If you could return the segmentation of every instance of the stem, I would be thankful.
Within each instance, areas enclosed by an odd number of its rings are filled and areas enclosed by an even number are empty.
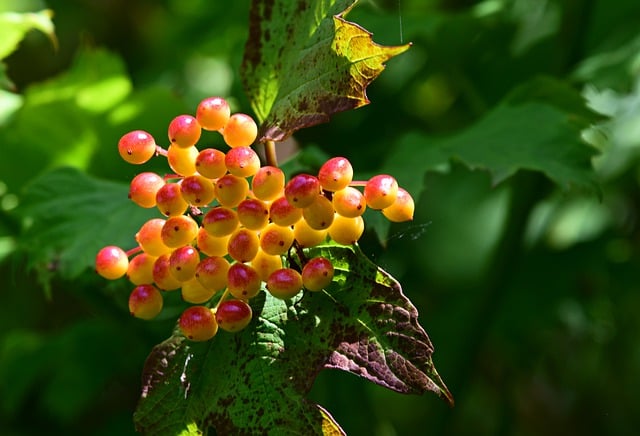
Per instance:
[[[278,164],[275,141],[269,140],[264,144],[265,152],[265,154],[267,165],[278,167]]]
[[[135,246],[137,247],[132,248],[125,252],[128,258],[142,251],[142,248],[139,246]]]
[[[168,151],[162,147],[158,145],[156,145],[156,155],[159,155],[167,157],[168,153]]]
[[[219,305],[225,300],[229,293],[229,288],[226,288],[222,295],[216,304],[213,309],[214,312],[218,309]]]
[[[349,185],[349,186],[356,187],[365,187],[367,183],[367,181],[353,180]]]

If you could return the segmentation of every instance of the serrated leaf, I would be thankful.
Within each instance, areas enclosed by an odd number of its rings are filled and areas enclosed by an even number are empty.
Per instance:
[[[177,333],[153,350],[144,367],[142,395],[134,418],[138,430],[148,434],[193,434],[215,428],[217,434],[249,435],[254,434],[288,434],[311,435],[344,434],[328,413],[305,398],[322,368],[334,368],[350,372],[387,388],[404,393],[434,392],[452,404],[452,397],[436,371],[431,359],[433,348],[427,334],[418,323],[416,309],[403,294],[399,283],[372,263],[356,247],[324,246],[308,251],[309,256],[322,255],[331,259],[336,269],[334,281],[326,292],[308,293],[289,301],[281,301],[263,292],[250,302],[255,315],[250,325],[237,335],[221,332],[206,344],[189,342]]]
[[[251,8],[249,38],[246,45],[241,72],[244,86],[261,126],[259,140],[283,141],[296,130],[328,121],[332,114],[366,105],[369,101],[366,95],[366,88],[382,71],[386,61],[408,49],[409,44],[398,46],[381,46],[373,42],[370,33],[358,25],[345,20],[344,16],[354,4],[356,0],[304,0],[293,2],[286,0],[253,0]]]
[[[44,174],[29,185],[26,189],[19,208],[14,213],[29,223],[21,239],[21,246],[28,253],[31,265],[46,265],[57,270],[63,277],[73,278],[86,269],[93,267],[97,251],[105,245],[118,245],[126,249],[134,247],[136,243],[132,236],[147,219],[158,215],[157,210],[140,208],[127,198],[128,188],[126,184],[96,179],[71,168],[60,168]]]

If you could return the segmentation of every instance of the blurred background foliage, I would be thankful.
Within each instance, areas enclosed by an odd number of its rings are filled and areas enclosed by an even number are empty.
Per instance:
[[[348,433],[384,436],[425,434],[502,435],[632,434],[640,425],[640,260],[640,3],[635,0],[363,0],[347,17],[373,32],[378,44],[414,43],[408,52],[389,62],[388,68],[368,90],[372,105],[335,116],[330,123],[300,131],[295,138],[300,151],[291,162],[298,167],[312,167],[327,155],[348,155],[360,175],[391,171],[418,197],[414,223],[387,228],[373,221],[362,245],[371,258],[402,282],[435,346],[434,363],[458,402],[451,410],[433,395],[402,396],[338,371],[323,371],[310,396],[328,409]],[[132,413],[139,394],[140,374],[147,352],[169,334],[176,314],[170,312],[157,322],[140,322],[127,315],[128,284],[97,279],[90,267],[96,248],[117,241],[126,246],[144,216],[129,215],[125,184],[139,170],[120,161],[114,147],[122,133],[139,127],[163,139],[168,121],[178,113],[193,111],[198,101],[208,95],[228,95],[235,111],[250,111],[238,74],[247,33],[248,1],[0,0],[0,18],[13,19],[7,12],[54,11],[55,41],[46,35],[46,17],[41,17],[0,69],[0,155],[0,276],[3,302],[0,307],[0,428],[2,435],[71,434],[132,434]],[[512,119],[500,110],[523,96],[564,110],[564,122],[577,113],[585,115],[580,134],[598,153],[589,169],[574,156],[564,156],[558,126]],[[515,168],[476,164],[471,157],[475,148],[486,151],[494,135],[499,148],[493,162],[530,140],[547,134],[558,140],[558,155],[529,156]],[[554,168],[556,158],[575,163],[576,174]],[[429,144],[443,144],[446,160],[432,157]],[[10,36],[0,30],[0,49]],[[543,166],[526,166],[537,159]]]

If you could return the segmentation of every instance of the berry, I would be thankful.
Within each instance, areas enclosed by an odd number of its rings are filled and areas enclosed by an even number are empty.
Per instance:
[[[229,172],[234,175],[240,177],[249,177],[255,175],[260,168],[260,160],[256,152],[251,147],[237,147],[227,151],[225,158],[225,164]]]
[[[391,175],[380,174],[382,175],[377,175],[368,180],[364,189],[364,196],[368,206],[373,209],[383,209],[391,205],[395,200],[397,195],[398,187],[397,181]]]
[[[201,128],[199,122],[193,116],[187,115],[179,115],[170,122],[168,129],[168,133],[169,141],[181,148],[188,148],[196,145],[201,135]]]
[[[346,188],[351,183],[353,176],[353,169],[349,160],[343,157],[334,157],[325,162],[321,167],[318,174],[318,178],[323,189],[329,191],[337,191]]]
[[[257,173],[253,176],[251,187],[254,194],[258,199],[265,201],[272,201],[280,196],[285,185],[285,176],[283,171],[276,167],[270,166],[264,166],[259,169]]]
[[[189,204],[193,206],[203,206],[208,204],[214,200],[215,196],[215,188],[211,180],[201,175],[198,174],[186,177],[180,183],[182,198]]]
[[[227,248],[230,237],[229,235],[225,236],[213,236],[208,233],[205,228],[200,228],[196,240],[196,245],[201,253],[208,256],[223,256],[227,255]]]
[[[312,229],[317,230],[323,230],[328,228],[333,221],[335,215],[333,206],[331,201],[323,195],[318,195],[313,203],[303,209],[303,218]]]
[[[164,179],[156,173],[150,172],[144,172],[135,176],[131,181],[128,198],[141,207],[146,208],[153,208],[156,204],[156,193],[165,183]]]
[[[347,245],[355,244],[360,238],[364,230],[364,220],[360,216],[352,218],[343,217],[339,215],[337,215],[328,230],[329,236],[336,242],[340,244]]]
[[[194,247],[187,245],[175,249],[171,254],[169,258],[169,269],[173,277],[180,282],[185,282],[194,278],[197,266],[200,260],[198,251]]]
[[[333,193],[332,199],[332,203],[336,213],[343,216],[352,218],[357,216],[361,216],[366,210],[366,201],[363,194],[358,189],[349,186]]]
[[[174,278],[170,271],[170,264],[169,262],[170,254],[166,253],[158,257],[154,263],[152,273],[153,281],[158,288],[167,291],[178,289],[181,285],[181,282]]]
[[[183,300],[189,303],[196,304],[201,304],[206,302],[212,298],[216,291],[205,287],[194,277],[194,278],[182,283],[181,294]]]
[[[136,130],[123,135],[118,142],[118,150],[121,157],[127,162],[133,164],[142,164],[148,161],[155,155],[157,147],[155,140],[149,133],[141,130]]]
[[[114,280],[124,276],[128,270],[129,262],[126,252],[119,247],[111,245],[103,248],[97,253],[95,261],[95,268],[98,274],[103,277],[110,280]]]
[[[154,218],[145,222],[135,236],[137,242],[144,252],[152,256],[159,256],[166,253],[168,253],[172,250],[163,243],[161,235],[162,229],[165,223],[165,220],[158,218]]]
[[[179,319],[178,325],[180,330],[185,337],[193,341],[205,341],[214,337],[217,333],[218,327],[214,314],[208,307],[202,306],[191,306],[183,311]]]
[[[302,281],[305,288],[310,291],[319,291],[327,287],[332,281],[334,274],[334,267],[329,259],[319,256],[311,259],[304,265],[302,272]]]
[[[130,313],[137,318],[148,320],[152,319],[158,315],[161,311],[163,306],[163,299],[159,290],[153,286],[148,284],[136,286],[130,294],[128,304]]]
[[[284,196],[282,196],[271,203],[269,210],[271,222],[281,226],[292,226],[302,218],[302,209],[292,206]]]
[[[237,212],[230,208],[219,206],[210,210],[204,217],[202,221],[202,225],[210,235],[219,237],[229,235],[238,227],[239,223]]]
[[[275,271],[268,278],[266,287],[271,295],[279,299],[288,299],[293,297],[299,293],[302,289],[303,284],[301,276],[299,272],[290,268],[282,268]]]
[[[196,268],[195,277],[204,287],[216,291],[221,290],[227,286],[228,280],[227,276],[230,265],[228,261],[224,257],[218,256],[212,256],[204,259],[199,262]]]
[[[269,210],[265,203],[257,199],[244,199],[237,207],[237,214],[240,224],[249,229],[255,230],[259,230],[263,228],[267,225],[269,218]]]
[[[261,281],[266,282],[270,274],[274,271],[283,267],[282,262],[281,256],[277,255],[270,255],[266,253],[260,249],[254,258],[251,262],[251,266],[257,271]]]
[[[245,300],[255,297],[261,289],[261,280],[259,274],[252,266],[242,263],[236,262],[230,266],[227,276],[228,280],[228,291],[236,298]]]
[[[396,199],[394,203],[382,210],[383,215],[392,222],[403,222],[412,220],[415,208],[414,200],[408,192],[402,188],[398,188]]]
[[[219,202],[222,206],[233,207],[237,207],[240,202],[246,198],[249,190],[249,184],[245,178],[238,177],[231,174],[227,174],[217,180],[215,187],[216,187],[216,196]]]
[[[304,248],[312,247],[320,244],[325,241],[327,234],[327,230],[316,230],[311,228],[305,220],[300,220],[293,226],[294,236],[295,240]]]
[[[252,309],[245,301],[237,300],[227,300],[220,303],[215,311],[215,315],[218,326],[222,329],[229,332],[236,332],[245,328],[250,322],[252,318]]]
[[[240,113],[236,113],[231,115],[226,124],[223,131],[223,137],[226,144],[233,148],[250,146],[256,139],[258,130],[255,121],[248,115]]]
[[[182,196],[180,183],[166,183],[157,191],[156,198],[156,204],[159,211],[166,216],[175,216],[182,215],[187,209],[189,205]]]
[[[225,154],[219,150],[211,148],[201,150],[195,159],[195,167],[199,174],[210,179],[216,179],[225,175],[227,171],[225,163]]]
[[[283,227],[273,223],[270,223],[260,234],[260,247],[266,254],[273,255],[281,255],[286,254],[293,242],[294,238],[293,230],[289,227]]]
[[[179,147],[173,144],[168,147],[167,154],[167,158],[169,165],[174,172],[179,175],[185,177],[190,176],[196,173],[196,167],[195,163],[199,153],[197,148],[195,146],[184,148]]]
[[[143,252],[133,257],[129,263],[126,275],[129,281],[135,285],[148,284],[153,282],[153,267],[157,258],[148,254]]]
[[[196,221],[188,215],[179,215],[177,216],[173,216],[167,219],[164,224],[161,231],[161,237],[163,242],[167,247],[174,248],[189,244],[194,241],[197,235],[199,227]]]
[[[230,116],[230,108],[226,100],[220,97],[209,97],[200,102],[196,110],[196,118],[203,129],[211,131],[216,131],[224,128]]]
[[[256,232],[245,228],[239,228],[230,236],[227,247],[228,254],[234,259],[239,262],[250,262],[255,256],[259,248],[259,239]]]
[[[306,174],[299,174],[291,179],[285,186],[285,196],[288,202],[295,207],[302,208],[306,207],[312,204],[320,193],[320,182],[316,177]]]

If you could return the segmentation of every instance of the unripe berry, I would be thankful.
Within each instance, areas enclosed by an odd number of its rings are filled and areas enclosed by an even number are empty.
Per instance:
[[[216,131],[224,128],[230,116],[230,108],[226,100],[220,97],[210,97],[202,100],[199,104],[196,110],[196,118],[203,129],[211,131]]]
[[[366,209],[366,201],[363,194],[356,188],[349,186],[333,193],[332,202],[335,211],[340,215],[351,218],[363,215]]]
[[[216,291],[204,287],[195,277],[182,283],[181,292],[182,299],[187,302],[194,304],[201,304],[206,302],[214,296]]]
[[[360,238],[364,230],[364,221],[361,216],[350,218],[344,217],[337,215],[328,230],[329,236],[336,242],[340,244],[347,245],[355,244]]]
[[[392,222],[403,222],[412,220],[415,208],[414,200],[408,192],[402,188],[398,188],[397,197],[393,204],[382,210],[383,215]]]
[[[237,147],[227,151],[225,159],[225,164],[229,172],[234,175],[240,177],[249,177],[255,175],[260,168],[260,160],[256,152],[251,147]]]
[[[294,238],[293,230],[289,227],[283,227],[273,223],[269,223],[260,233],[260,247],[266,254],[273,255],[281,255],[286,254],[293,242]]]
[[[251,266],[257,271],[261,281],[266,282],[270,274],[274,271],[283,267],[282,262],[281,256],[277,255],[270,255],[266,253],[260,249],[254,258],[251,262]]]
[[[269,209],[270,217],[272,222],[280,226],[292,226],[302,218],[302,209],[292,206],[284,196],[272,202]]]
[[[211,256],[200,261],[196,268],[195,277],[205,288],[217,291],[226,287],[228,282],[228,272],[230,265],[228,261],[223,257],[219,256]]]
[[[215,311],[215,315],[218,326],[222,329],[229,332],[236,332],[245,328],[250,322],[252,318],[252,309],[245,301],[237,300],[227,300],[220,303]]]
[[[364,189],[364,196],[368,206],[373,209],[383,209],[391,205],[395,200],[397,195],[398,187],[397,181],[391,175],[380,174],[382,175],[377,175],[368,180]]]
[[[320,184],[317,178],[311,175],[305,174],[299,174],[292,178],[285,186],[285,196],[288,202],[295,207],[302,208],[306,207],[312,204],[320,193]]]
[[[166,246],[163,242],[161,235],[162,229],[165,223],[165,220],[159,218],[155,218],[149,220],[143,224],[138,232],[136,233],[135,238],[142,250],[152,256],[158,256],[170,252],[171,248]]]
[[[329,259],[322,257],[315,257],[308,261],[303,268],[302,273],[302,281],[305,288],[310,291],[319,291],[327,287],[332,281],[334,274],[334,267]]]
[[[234,259],[239,262],[250,262],[255,256],[259,248],[259,239],[257,234],[255,231],[244,228],[239,228],[233,233],[229,239],[227,247],[228,254]]]
[[[332,202],[323,195],[318,195],[314,202],[303,209],[303,218],[312,229],[317,230],[323,230],[329,228],[329,227],[333,221],[335,213]]]
[[[196,168],[195,163],[199,152],[195,146],[185,148],[181,148],[173,144],[168,147],[167,154],[167,158],[169,165],[174,172],[179,175],[185,177],[193,175],[196,173]]]
[[[156,152],[157,147],[154,138],[147,132],[140,130],[136,130],[123,135],[118,142],[118,148],[120,156],[127,162],[133,164],[143,164],[153,157]]]
[[[156,204],[159,211],[166,216],[174,216],[181,215],[188,209],[188,204],[184,199],[181,192],[181,186],[177,183],[167,183],[158,190],[156,197]]]
[[[130,314],[140,319],[149,320],[157,316],[161,312],[163,305],[163,299],[159,290],[152,285],[144,284],[138,286],[131,292],[128,303]]]
[[[124,276],[127,271],[129,264],[127,253],[119,247],[111,245],[103,248],[97,253],[95,260],[95,267],[98,274],[103,277],[110,280],[114,280]]]
[[[197,222],[189,216],[185,215],[179,215],[168,218],[164,224],[161,231],[161,237],[163,242],[167,247],[174,248],[186,245],[193,242],[197,235],[199,227]]]
[[[225,154],[219,150],[211,148],[201,150],[195,159],[195,167],[199,174],[210,179],[217,179],[225,175],[227,171],[225,163]]]
[[[129,281],[135,285],[148,284],[153,282],[153,267],[157,258],[148,254],[143,252],[133,257],[129,263],[126,275]]]
[[[263,228],[267,225],[269,218],[269,209],[262,200],[248,198],[242,201],[237,207],[237,214],[240,224],[249,229],[255,230],[259,230]]]
[[[215,197],[215,188],[212,181],[201,175],[196,174],[184,178],[180,183],[182,198],[189,204],[197,207],[206,205],[212,202]]]
[[[256,139],[258,130],[255,121],[248,115],[240,113],[236,113],[231,115],[226,124],[223,131],[223,138],[226,144],[233,148],[250,146]]]
[[[318,178],[323,189],[329,191],[337,191],[346,188],[351,182],[353,178],[353,169],[349,160],[343,157],[334,157],[325,162],[320,169],[318,174]]]
[[[252,266],[242,263],[236,262],[230,266],[227,276],[228,280],[228,284],[227,287],[230,293],[236,298],[245,300],[255,297],[261,289],[261,280],[257,271]]]
[[[153,208],[156,204],[156,196],[157,192],[165,183],[164,179],[156,173],[150,172],[144,172],[135,176],[130,183],[129,195],[128,196],[132,201],[141,207],[146,208]]]
[[[328,233],[327,229],[321,230],[317,230],[313,229],[309,226],[305,220],[299,220],[293,227],[294,237],[301,247],[306,248],[315,246],[325,241]]]
[[[196,244],[200,252],[208,256],[223,256],[227,255],[227,248],[230,237],[229,235],[225,236],[213,236],[208,233],[205,228],[200,228],[196,240]]]
[[[191,306],[183,311],[179,319],[178,325],[183,335],[187,338],[193,341],[205,341],[211,339],[217,334],[218,326],[213,313],[208,307],[202,306]]]
[[[266,287],[270,294],[275,297],[281,299],[288,299],[293,297],[301,291],[303,285],[301,276],[299,272],[290,268],[283,268],[273,272],[268,278]]]
[[[159,289],[166,291],[176,290],[181,286],[181,282],[174,278],[170,271],[170,264],[169,262],[170,254],[166,253],[158,257],[154,263],[152,271],[153,281]]]
[[[285,183],[285,176],[283,171],[277,167],[269,166],[265,166],[260,168],[253,178],[251,187],[254,194],[258,199],[265,201],[270,201],[279,197],[284,189]]]
[[[229,174],[217,179],[216,186],[216,197],[222,206],[233,207],[237,207],[240,202],[245,199],[249,191],[249,185],[246,179]]]
[[[170,142],[181,148],[187,148],[196,145],[201,135],[201,127],[197,120],[193,116],[187,115],[179,115],[170,122],[168,129],[168,137]]]
[[[229,235],[239,226],[239,220],[236,211],[230,208],[219,206],[212,209],[203,217],[202,224],[206,231],[213,236],[224,236]]]

